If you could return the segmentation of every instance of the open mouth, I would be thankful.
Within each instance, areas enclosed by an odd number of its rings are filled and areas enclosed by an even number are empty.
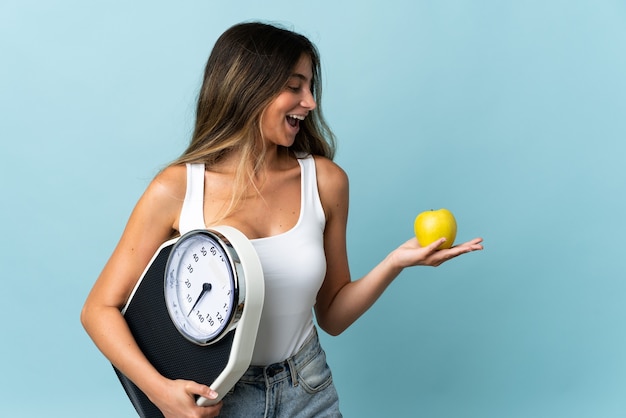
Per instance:
[[[300,115],[287,115],[286,119],[288,124],[293,127],[298,127],[300,122],[300,121],[304,120],[305,117]]]

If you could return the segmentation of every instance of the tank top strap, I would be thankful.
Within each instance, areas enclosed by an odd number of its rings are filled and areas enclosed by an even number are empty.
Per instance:
[[[204,164],[191,164],[186,164],[187,172],[187,182],[185,198],[183,204],[180,215],[179,224],[179,231],[181,235],[195,229],[202,229],[206,228],[204,220],[203,206],[204,204],[204,173],[205,169]]]
[[[315,161],[314,157],[310,155],[299,159],[301,167],[302,185],[302,202],[301,209],[303,212],[303,219],[310,219],[323,225],[325,224],[325,216],[319,195],[317,180]]]

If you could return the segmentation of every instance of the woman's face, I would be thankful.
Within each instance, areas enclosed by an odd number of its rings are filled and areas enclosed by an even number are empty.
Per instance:
[[[317,106],[311,91],[312,69],[310,57],[306,54],[301,56],[291,75],[285,88],[266,108],[261,118],[261,130],[266,143],[288,147],[292,145],[300,128],[300,122]]]

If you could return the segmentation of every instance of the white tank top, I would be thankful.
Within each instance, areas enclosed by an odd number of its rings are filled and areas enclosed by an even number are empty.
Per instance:
[[[314,157],[309,156],[298,160],[301,168],[301,207],[299,219],[294,227],[290,230],[275,236],[250,240],[258,254],[263,268],[265,283],[265,300],[252,360],[253,365],[267,365],[285,360],[297,352],[314,327],[312,309],[326,273],[326,262],[323,244],[323,234],[325,226],[325,218],[318,191]],[[187,190],[179,222],[180,234],[191,230],[205,228],[203,212],[204,192],[204,164],[187,164]]]

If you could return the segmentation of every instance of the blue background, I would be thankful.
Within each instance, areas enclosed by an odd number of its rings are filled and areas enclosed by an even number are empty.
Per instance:
[[[306,35],[319,46],[323,61],[325,114],[339,139],[337,161],[351,177],[351,215],[347,237],[353,277],[359,277],[411,235],[414,216],[425,209],[445,207],[456,213],[460,240],[484,236],[486,249],[437,268],[415,268],[404,272],[374,307],[340,337],[323,337],[346,417],[511,418],[609,418],[626,416],[626,363],[624,238],[626,126],[626,3],[622,1],[491,1],[449,0],[273,2],[157,1],[0,1],[0,178],[3,248],[1,252],[3,333],[0,349],[0,416],[129,417],[135,414],[106,359],[96,349],[78,323],[81,304],[121,234],[132,207],[156,171],[181,153],[190,135],[197,92],[204,63],[218,35],[238,21],[261,19],[282,23]]]

